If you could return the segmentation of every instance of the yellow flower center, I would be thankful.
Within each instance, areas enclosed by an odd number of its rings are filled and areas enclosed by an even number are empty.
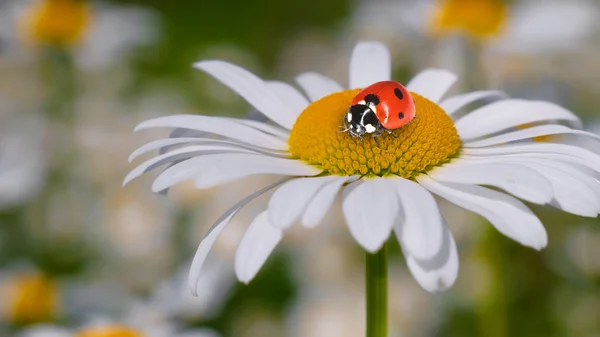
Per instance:
[[[89,4],[84,0],[43,0],[32,5],[26,12],[21,23],[24,32],[26,37],[36,43],[63,46],[72,44],[78,41],[82,36],[88,24],[90,13]]]
[[[494,37],[498,35],[503,31],[507,18],[507,10],[506,6],[502,0],[439,0],[435,11],[433,17],[431,28],[433,35],[446,35],[458,31],[475,38],[480,39],[484,39]]]
[[[54,282],[44,275],[36,273],[19,274],[5,284],[1,295],[6,301],[8,316],[9,321],[16,325],[32,324],[54,320],[58,310],[58,291]]]
[[[406,125],[392,131],[395,138],[385,133],[375,141],[371,135],[365,135],[362,141],[347,134],[339,131],[353,98],[361,90],[357,89],[344,91],[332,94],[310,104],[297,119],[291,131],[289,142],[290,151],[293,156],[324,170],[326,174],[337,175],[397,175],[406,178],[412,178],[433,168],[451,159],[457,152],[461,145],[460,140],[452,119],[436,104],[417,94],[412,93],[417,109],[416,118]]]
[[[125,326],[115,325],[110,326],[94,327],[84,329],[74,336],[76,337],[142,337],[142,334]]]

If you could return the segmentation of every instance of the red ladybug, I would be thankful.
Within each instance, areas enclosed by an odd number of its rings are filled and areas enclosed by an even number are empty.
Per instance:
[[[412,121],[416,112],[415,103],[409,91],[400,83],[393,81],[382,81],[373,84],[365,88],[356,95],[351,104],[352,104],[344,118],[344,128],[343,132],[348,132],[351,136],[361,138],[365,134],[371,134],[375,137],[379,136],[385,131],[392,135],[391,130],[396,129]]]

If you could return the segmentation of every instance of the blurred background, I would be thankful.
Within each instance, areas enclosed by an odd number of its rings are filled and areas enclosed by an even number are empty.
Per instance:
[[[291,81],[302,71],[319,71],[345,84],[350,53],[358,40],[380,40],[392,51],[395,80],[406,81],[423,67],[445,67],[461,75],[455,92],[477,89],[499,89],[517,97],[548,100],[562,105],[580,115],[590,130],[600,134],[600,0],[306,0],[302,1],[86,0],[0,0],[0,336],[101,336],[296,337],[364,336],[364,252],[353,242],[339,213],[328,214],[327,226],[292,231],[249,286],[238,283],[232,270],[236,245],[248,222],[261,208],[245,208],[219,239],[204,271],[199,297],[192,297],[187,287],[187,272],[196,247],[213,220],[240,199],[273,178],[252,178],[203,192],[183,183],[165,196],[152,194],[148,178],[120,187],[125,174],[134,167],[126,158],[135,148],[163,133],[133,132],[134,125],[150,117],[186,113],[243,117],[251,110],[244,101],[215,80],[191,68],[193,61],[214,57],[238,64],[263,77]],[[533,207],[549,231],[549,246],[540,253],[521,246],[498,234],[484,219],[442,202],[442,210],[458,242],[461,268],[455,287],[443,294],[429,295],[411,278],[394,239],[390,264],[390,336],[472,336],[503,337],[600,336],[600,220],[572,216],[549,208]]]

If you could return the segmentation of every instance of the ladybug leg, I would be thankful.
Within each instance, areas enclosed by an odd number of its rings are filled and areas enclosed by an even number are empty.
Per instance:
[[[383,128],[379,128],[376,132],[373,133],[373,138],[374,142],[378,145],[378,143],[377,138],[381,136],[383,133]]]
[[[397,137],[398,136],[394,135],[392,131],[387,129],[386,128],[386,132],[392,137],[396,139]]]

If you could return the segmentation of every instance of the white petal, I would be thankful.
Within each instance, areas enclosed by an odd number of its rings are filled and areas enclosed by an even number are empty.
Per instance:
[[[188,285],[193,295],[197,296],[199,289],[197,288],[198,282],[201,276],[201,269],[208,254],[221,231],[226,227],[237,212],[251,201],[264,193],[288,180],[289,179],[283,179],[251,194],[237,203],[221,216],[211,227],[201,242],[193,259],[188,278]]]
[[[310,103],[297,89],[290,85],[286,83],[277,81],[270,81],[266,83],[282,100],[285,104],[289,106],[295,113],[294,121],[300,114]]]
[[[456,244],[451,233],[446,224],[442,218],[442,243],[436,255],[428,259],[419,259],[410,253],[410,251],[401,243],[407,264],[413,276],[424,289],[432,293],[436,293],[446,290],[452,286],[457,278],[459,267],[459,262]]]
[[[18,335],[12,335],[18,337],[75,337],[74,333],[65,328],[53,325],[46,323],[39,323],[31,327],[22,329]]]
[[[588,160],[562,153],[550,153],[528,152],[522,152],[524,153],[500,154],[484,155],[480,154],[476,155],[468,155],[464,153],[461,156],[461,160],[465,160],[481,162],[489,162],[493,163],[500,162],[519,162],[530,158],[539,159],[544,159],[567,164],[572,165],[574,168],[582,170],[586,169],[600,173],[600,166],[596,165],[595,163]]]
[[[265,133],[243,124],[234,122],[228,118],[223,118],[198,115],[173,115],[149,120],[142,122],[134,130],[139,130],[158,127],[182,128],[208,132],[212,133],[257,146],[279,150],[286,150],[288,147],[287,143],[279,138]]]
[[[600,211],[600,202],[598,186],[591,177],[587,177],[575,169],[567,167],[566,169],[557,168],[557,165],[551,161],[543,160],[528,159],[527,161],[522,161],[521,164],[536,170],[542,174],[552,183],[554,198],[556,202],[554,205],[558,208],[570,213],[588,217],[596,217]]]
[[[236,65],[227,62],[216,60],[195,62],[194,67],[211,75],[237,93],[258,110],[275,122],[284,127],[291,129],[295,121],[294,113],[268,86],[264,81],[252,73]]]
[[[388,238],[391,230],[399,215],[399,206],[397,194],[393,186],[383,178],[360,180],[351,184],[344,189],[342,207],[345,218],[351,233],[357,242],[365,249],[370,252],[376,252]]]
[[[243,124],[272,135],[278,137],[283,138],[286,142],[289,137],[289,130],[280,127],[253,120],[247,119],[227,118],[235,122]]]
[[[596,196],[595,201],[600,204],[600,182],[594,176],[592,171],[588,171],[580,167],[574,166],[570,164],[552,160],[532,158],[528,158],[525,162],[533,162],[560,170],[565,172],[579,180],[585,183],[585,184]]]
[[[215,154],[192,158],[174,165],[168,168],[157,177],[152,186],[153,191],[158,192],[173,186],[174,185],[197,176],[197,185],[203,188],[211,187],[223,182],[231,181],[236,179],[255,174],[279,174],[293,176],[297,175],[302,176],[314,175],[319,173],[316,169],[296,160],[274,158],[262,155],[246,154],[237,153],[239,154]]]
[[[484,157],[473,157],[460,160],[467,162],[500,164],[501,163],[516,164],[529,167],[537,171],[550,181],[553,187],[553,200],[552,205],[565,211],[584,216],[593,216],[600,205],[600,182],[593,175],[593,171],[589,171],[581,167],[576,163],[559,161],[563,158],[547,158],[548,154],[542,154],[537,156],[531,155],[515,155]],[[549,169],[552,173],[545,175]],[[579,181],[572,182],[573,178]],[[575,188],[576,192],[571,191]],[[584,199],[581,201],[576,201],[580,199]],[[568,176],[563,178],[564,175]]]
[[[475,185],[466,185],[437,182],[430,177],[424,175],[417,177],[418,182],[432,192],[446,199],[452,203],[476,213],[482,216],[492,223],[497,230],[508,237],[524,245],[539,250],[543,248],[547,245],[547,234],[541,222],[523,203],[508,195],[499,192]]]
[[[580,119],[572,113],[564,108],[550,102],[538,101],[530,101],[519,99],[510,99],[493,103],[477,109],[459,119],[455,124],[459,134],[462,139],[472,139],[501,131],[510,128],[536,122],[549,121],[553,120],[568,121],[576,125],[580,125]]]
[[[222,230],[227,226],[240,208],[236,208],[226,217],[216,222],[211,231],[201,241],[193,259],[188,278],[188,285],[193,295],[197,296],[199,289],[197,289],[198,280],[201,278],[200,274],[202,266],[207,256]]]
[[[296,77],[296,80],[305,92],[311,101],[316,101],[324,97],[337,92],[344,91],[343,87],[334,80],[326,76],[313,72],[307,72],[303,73]]]
[[[489,91],[476,91],[458,95],[453,96],[443,100],[440,103],[440,107],[449,115],[451,115],[458,111],[462,108],[470,104],[479,100],[486,99],[495,99],[506,98],[507,96],[504,92],[491,90]]]
[[[396,186],[396,188],[401,206],[402,219],[401,226],[396,226],[396,233],[405,250],[418,259],[429,259],[435,256],[439,251],[442,245],[443,231],[443,221],[438,209],[436,201],[430,192],[415,182],[401,178],[388,179]]]
[[[307,206],[302,216],[301,223],[308,228],[314,228],[320,223],[333,203],[339,191],[343,184],[349,181],[358,179],[360,176],[353,176],[349,177],[337,177],[337,179],[329,183],[322,188],[317,193]]]
[[[484,147],[494,145],[542,136],[560,134],[573,134],[591,137],[597,140],[600,140],[600,136],[592,133],[579,130],[575,130],[565,126],[556,124],[549,125],[540,125],[520,130],[507,133],[477,141],[463,143],[464,147]]]
[[[128,173],[123,182],[123,186],[124,186],[134,179],[163,165],[205,154],[226,153],[253,153],[257,154],[258,152],[232,145],[201,144],[183,147],[157,156],[142,163]]]
[[[322,172],[322,171],[299,160],[284,159],[262,156],[249,157],[245,158],[232,156],[231,158],[226,158],[205,170],[194,179],[195,186],[200,189],[210,188],[218,185],[236,180],[247,176],[261,174],[268,174],[294,176],[315,176]]]
[[[545,204],[551,202],[553,195],[553,191],[551,183],[536,171],[518,164],[495,163],[487,164],[470,164],[467,162],[455,161],[456,164],[444,165],[433,170],[428,174],[438,181],[453,183],[469,184],[488,185],[500,188],[524,200],[538,204]]]
[[[350,62],[349,79],[349,88],[354,89],[363,88],[377,82],[381,81],[390,80],[391,76],[391,57],[389,51],[385,45],[379,42],[360,42],[355,47],[352,54]]]
[[[272,225],[279,228],[286,229],[296,220],[297,220],[318,191],[327,184],[340,179],[336,176],[323,176],[325,177],[303,178],[295,179],[283,185],[274,192],[270,199],[268,206],[269,220]]]
[[[181,138],[169,138],[152,141],[140,147],[131,153],[128,159],[130,163],[136,158],[142,155],[151,151],[158,150],[168,146],[190,143],[202,142],[206,140],[201,138],[187,137]]]
[[[570,145],[551,143],[534,143],[532,144],[525,144],[509,145],[481,148],[463,148],[462,151],[463,154],[478,156],[479,155],[492,155],[515,154],[521,153],[529,155],[537,154],[557,154],[582,159],[590,165],[595,171],[600,171],[600,155],[580,147]]]
[[[571,157],[560,154],[536,153],[525,154],[521,153],[519,154],[482,156],[472,156],[464,155],[452,162],[457,162],[469,164],[490,164],[502,163],[515,164],[519,165],[528,162],[538,162],[542,161],[553,167],[570,172],[575,172],[579,175],[582,175],[588,179],[594,180],[595,175],[595,171],[588,166],[590,162],[575,157]],[[576,159],[573,161],[569,160],[571,159]]]
[[[267,211],[264,211],[255,218],[246,231],[239,244],[236,252],[235,263],[235,269],[238,279],[242,282],[247,284],[251,281],[263,265],[273,250],[283,237],[284,232],[281,228],[277,228],[271,225]]]
[[[456,75],[448,70],[431,68],[424,70],[419,73],[408,82],[406,86],[409,91],[414,92],[430,100],[435,103],[439,101],[454,83],[457,79]]]

